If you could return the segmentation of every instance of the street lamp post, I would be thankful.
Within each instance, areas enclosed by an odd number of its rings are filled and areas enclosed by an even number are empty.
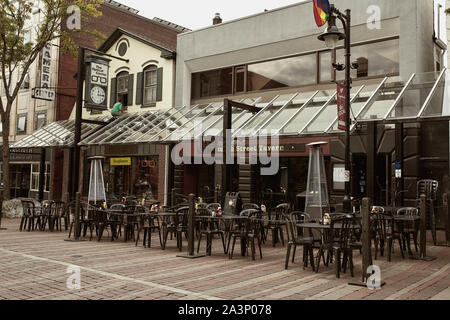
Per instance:
[[[357,68],[357,65],[351,63],[351,36],[350,32],[351,18],[351,10],[347,9],[344,14],[339,11],[334,5],[330,5],[330,8],[328,22],[328,26],[324,33],[319,36],[318,39],[325,42],[327,47],[332,50],[335,50],[339,41],[345,39],[345,65],[333,63],[333,67],[338,71],[345,70],[346,100],[346,104],[347,108],[346,117],[345,144],[345,169],[349,174],[349,179],[346,180],[345,185],[345,195],[343,203],[343,207],[344,211],[351,212],[351,180],[352,182],[350,147],[350,116],[351,108],[350,101],[351,83],[352,85],[351,72],[351,68]],[[340,32],[336,25],[336,17],[342,22],[344,29],[344,33]]]

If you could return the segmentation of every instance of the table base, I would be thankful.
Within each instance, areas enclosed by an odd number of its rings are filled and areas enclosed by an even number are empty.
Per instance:
[[[206,257],[206,254],[196,254],[192,255],[186,254],[180,254],[175,257],[190,259],[194,259]]]
[[[88,240],[83,239],[75,240],[77,239],[64,239],[65,242],[85,242]]]
[[[428,262],[433,261],[437,259],[437,257],[428,256],[424,257],[422,257],[419,255],[413,255],[409,256],[409,259],[412,260],[417,260],[426,261]]]
[[[349,283],[348,284],[348,285],[353,286],[367,287],[367,283],[365,282],[351,282]],[[387,284],[385,282],[381,282],[381,287],[382,287]]]

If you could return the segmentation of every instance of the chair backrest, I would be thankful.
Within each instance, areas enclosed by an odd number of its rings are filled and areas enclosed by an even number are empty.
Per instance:
[[[352,231],[354,223],[354,218],[348,215],[349,216],[342,216],[335,218],[331,218],[331,227],[330,225],[331,232],[329,232],[330,238],[327,239],[327,242],[331,244],[337,241],[337,243],[341,249],[348,249],[350,241],[352,235]],[[341,228],[335,228],[335,225],[339,223],[341,224]]]
[[[221,208],[221,204],[219,203],[210,203],[212,204],[208,204],[206,208],[210,210],[211,210],[215,211],[219,209],[220,206]]]
[[[260,206],[256,205],[258,204],[251,203],[247,203],[242,205],[242,209],[245,210],[251,209],[260,210]]]
[[[439,182],[435,180],[419,180],[417,184],[417,199],[419,199],[423,193],[425,195],[427,200],[436,200],[437,198],[437,193],[439,185]]]
[[[419,216],[419,211],[417,208],[411,207],[407,207],[403,208],[400,208],[396,213],[397,216]]]
[[[311,219],[310,215],[306,213],[298,211],[294,211],[289,214],[284,216],[289,216],[291,220],[295,223],[305,223],[310,221]]]
[[[23,200],[21,201],[23,210],[23,215],[26,217],[32,216],[34,214],[35,210],[35,206],[34,202],[27,200]]]
[[[57,216],[62,217],[64,216],[65,212],[65,203],[61,201],[55,201],[50,204],[51,211],[51,215],[57,217]]]
[[[206,209],[208,206],[206,203],[198,203],[197,206],[198,208],[202,208]]]
[[[288,203],[284,203],[279,205],[275,208],[281,211],[281,213],[285,214],[289,214],[291,209],[291,205]]]
[[[260,211],[256,209],[246,209],[248,210],[244,210],[240,212],[240,216],[245,216],[250,217],[256,213]]]
[[[211,217],[212,215],[212,211],[210,209],[206,208],[198,208],[196,211],[196,216],[201,217]]]
[[[182,207],[176,210],[175,219],[174,221],[175,225],[179,225],[183,227],[187,227],[189,212],[189,207],[185,207]]]

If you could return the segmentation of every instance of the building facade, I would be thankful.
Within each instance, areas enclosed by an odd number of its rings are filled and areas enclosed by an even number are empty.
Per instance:
[[[309,149],[306,144],[325,140],[328,144],[324,149],[329,189],[335,202],[340,204],[344,193],[342,175],[345,153],[344,132],[337,130],[336,82],[344,79],[344,73],[334,70],[332,63],[344,63],[344,49],[342,45],[335,50],[329,50],[317,37],[325,30],[316,26],[313,16],[312,2],[308,1],[178,35],[175,105],[179,106],[205,104],[226,99],[237,101],[259,101],[256,105],[262,108],[254,118],[233,118],[232,126],[242,132],[248,129],[254,133],[263,128],[277,129],[281,146],[288,146],[296,152],[280,152],[280,170],[276,175],[264,176],[259,174],[261,164],[243,164],[233,166],[230,191],[239,191],[246,202],[255,202],[278,197],[278,201],[290,201],[303,211],[301,203],[306,191]],[[426,101],[431,89],[436,90],[436,81],[447,64],[445,27],[445,13],[438,6],[441,2],[422,0],[387,0],[365,1],[335,0],[334,4],[339,10],[351,9],[352,23],[351,32],[352,60],[359,64],[352,72],[352,134],[351,141],[352,163],[352,195],[356,198],[369,196],[382,206],[393,202],[414,206],[417,198],[416,186],[418,179],[433,178],[441,182],[441,193],[448,189],[449,128],[448,121],[438,121],[429,123],[385,121],[390,118],[389,109],[397,116],[406,110],[420,110],[417,105]],[[210,189],[223,183],[223,166],[185,165],[174,167],[171,173],[172,184],[180,194],[197,193],[205,187]],[[395,168],[397,164],[402,168],[402,178],[395,179]],[[441,148],[433,148],[438,137]],[[442,100],[435,104],[442,109]]]
[[[175,51],[154,42],[142,36],[131,33],[119,28],[100,46],[99,50],[113,56],[128,60],[128,62],[112,58],[109,62],[109,86],[106,95],[108,97],[107,110],[96,110],[85,107],[83,111],[83,119],[92,119],[111,116],[111,108],[120,100],[125,107],[124,116],[130,115],[133,120],[139,119],[140,123],[132,126],[140,127],[148,123],[143,116],[157,114],[170,108],[174,102],[175,68]],[[107,195],[108,199],[120,199],[124,197],[133,195],[140,199],[144,197],[158,199],[163,203],[166,185],[165,172],[165,158],[166,147],[141,143],[117,144],[129,137],[123,130],[123,125],[113,127],[106,133],[92,135],[90,144],[85,150],[84,185],[83,192],[87,194],[89,177],[89,163],[88,158],[94,156],[105,156],[104,167],[104,175]],[[71,119],[75,119],[75,110],[71,114]]]

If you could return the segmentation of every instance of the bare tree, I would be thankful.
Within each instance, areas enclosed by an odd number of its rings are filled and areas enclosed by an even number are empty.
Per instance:
[[[37,1],[23,0],[0,0],[0,80],[3,85],[5,101],[0,97],[0,114],[2,126],[3,176],[3,197],[0,201],[0,209],[3,199],[8,200],[10,196],[10,167],[9,163],[10,157],[9,141],[11,113],[11,109],[15,100],[31,66],[35,61],[44,47],[58,39],[61,49],[75,54],[75,43],[73,39],[74,32],[65,30],[62,26],[75,11],[79,13],[81,18],[85,19],[101,15],[99,8],[104,0],[40,0],[41,8],[36,8]],[[25,41],[25,27],[35,9],[41,10],[41,18],[34,31],[36,35],[32,41]],[[12,75],[20,71],[20,76],[16,80]],[[80,32],[95,33],[95,31],[85,30],[77,30]]]

